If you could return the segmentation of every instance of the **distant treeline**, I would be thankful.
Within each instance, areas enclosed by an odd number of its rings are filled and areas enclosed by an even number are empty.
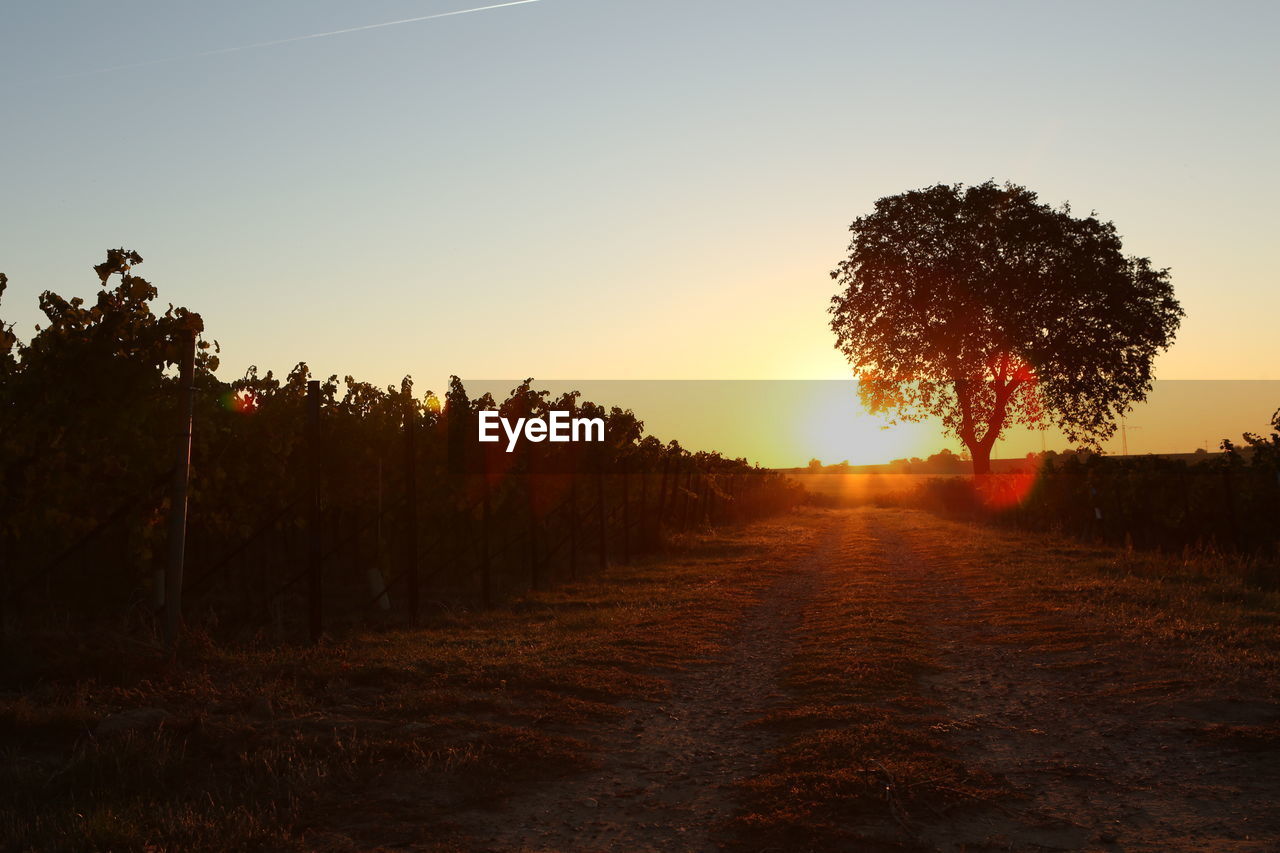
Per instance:
[[[852,465],[846,461],[826,465],[813,458],[805,468],[778,469],[789,473],[951,475],[969,475],[973,470],[967,454],[957,454],[947,448],[925,458],[915,457],[895,459],[887,463],[859,465]],[[991,463],[993,473],[1023,473],[1037,470],[1050,460],[1060,465],[1072,458],[1085,459],[1101,455],[1084,447],[1060,451],[1029,452],[1024,457],[992,458]],[[1192,453],[1168,454],[1153,454],[1159,458],[1190,463],[1199,463],[1220,457],[1222,453],[1210,453],[1202,448]],[[1248,444],[1232,449],[1245,461],[1251,458],[1254,448]],[[1140,458],[1149,458],[1152,454],[1145,454]]]
[[[824,464],[818,459],[811,459],[805,468],[791,470],[813,474],[935,474],[940,475],[963,474],[973,470],[967,456],[958,455],[949,449],[944,449],[923,459],[918,457],[895,459],[888,463],[864,465],[851,465],[847,460],[838,463]],[[993,464],[997,462],[1005,463],[1009,460],[992,460]],[[1022,460],[1013,460],[1016,464],[1021,465]]]
[[[921,486],[912,501],[953,514],[964,514],[1028,528],[1059,531],[1098,541],[1169,550],[1205,548],[1252,553],[1265,558],[1270,583],[1276,582],[1276,550],[1280,540],[1280,414],[1278,410],[1272,421],[1275,431],[1266,436],[1245,433],[1242,446],[1224,439],[1221,453],[1188,454],[1175,457],[1147,456],[1111,457],[1092,453],[1044,454],[1024,472],[974,480],[967,478],[934,479]]]
[[[669,533],[784,510],[801,500],[804,491],[781,476],[715,453],[693,453],[644,433],[644,424],[629,409],[606,408],[569,393],[555,399],[526,380],[501,402],[487,395],[472,400],[456,376],[443,396],[416,392],[410,379],[388,389],[336,375],[317,382],[303,362],[282,378],[253,369],[230,383],[216,377],[218,345],[201,341],[196,348],[186,581],[188,621],[293,633],[309,611],[326,625],[390,612],[415,617],[433,601],[491,603],[506,592],[549,583],[657,547]],[[61,612],[73,619],[124,615],[147,624],[159,598],[183,390],[174,370],[204,327],[199,315],[178,307],[153,313],[157,289],[132,271],[142,258],[122,248],[95,269],[103,286],[93,303],[44,292],[39,304],[47,320],[27,343],[0,323],[0,577],[10,634],[19,620],[30,629],[42,613]],[[457,465],[461,436],[475,436],[476,413],[489,408],[515,418],[557,409],[606,420],[606,443],[593,445],[529,443],[494,466]],[[320,561],[320,593],[310,568]]]

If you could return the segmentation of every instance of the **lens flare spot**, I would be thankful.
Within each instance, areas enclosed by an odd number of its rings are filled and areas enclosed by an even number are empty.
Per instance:
[[[989,475],[975,480],[975,489],[982,504],[990,509],[997,510],[1011,508],[1024,502],[1031,492],[1037,480],[1039,464],[1036,464],[1031,470]]]
[[[228,392],[220,396],[219,402],[222,408],[229,411],[240,413],[252,413],[257,411],[258,405],[257,397],[252,391],[246,389]]]

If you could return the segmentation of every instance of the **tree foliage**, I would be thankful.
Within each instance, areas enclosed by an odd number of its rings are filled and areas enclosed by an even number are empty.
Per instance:
[[[976,186],[940,185],[879,199],[873,212],[852,222],[848,254],[830,274],[841,285],[829,308],[837,348],[852,362],[863,402],[871,411],[892,413],[905,421],[935,416],[970,449],[976,473],[988,470],[991,449],[1005,427],[1054,422],[1072,441],[1094,445],[1114,433],[1114,418],[1145,398],[1151,387],[1153,357],[1171,344],[1183,313],[1174,296],[1168,270],[1154,268],[1148,259],[1124,255],[1114,224],[1042,204],[1026,187],[988,182]]]

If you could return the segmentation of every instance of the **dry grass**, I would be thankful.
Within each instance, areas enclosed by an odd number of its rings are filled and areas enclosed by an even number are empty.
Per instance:
[[[835,502],[840,505],[851,505],[885,503],[900,503],[913,496],[920,486],[932,480],[949,478],[957,475],[934,474],[866,473],[812,472],[788,472],[788,476],[801,484],[812,494]]]
[[[769,556],[787,551],[805,532],[792,520],[688,539],[662,560],[612,568],[605,577],[535,594],[489,612],[454,612],[422,630],[360,634],[316,647],[220,647],[196,641],[176,666],[129,642],[111,636],[24,667],[22,688],[0,694],[0,848],[18,850],[345,850],[414,843],[446,850],[460,843],[450,833],[449,814],[488,803],[593,763],[593,750],[582,737],[594,724],[619,717],[624,699],[662,697],[672,675],[716,652],[716,642],[778,569]],[[162,708],[170,714],[161,726],[110,737],[95,736],[96,723],[109,715],[140,708]]]
[[[1182,836],[1208,839],[1206,851],[1244,832],[1271,838],[1264,805],[1275,792],[1275,774],[1264,769],[1280,745],[1280,634],[1280,596],[1243,584],[1238,567],[1210,554],[1177,560],[943,520],[916,510],[868,508],[849,513],[843,540],[819,593],[804,613],[800,647],[787,674],[787,701],[762,723],[788,735],[767,772],[746,782],[734,829],[741,849],[1106,849],[1120,834],[1117,814],[1143,815],[1160,825],[1160,836],[1149,830],[1136,849],[1167,849]],[[1241,789],[1228,812],[1219,791],[1203,788],[1196,774],[1211,768]],[[1082,811],[1079,797],[1096,802]]]
[[[1253,572],[1249,559],[1200,550],[1174,557],[1156,552],[1083,544],[1063,537],[940,520],[926,514],[904,510],[886,510],[881,514],[906,539],[934,543],[959,570],[988,575],[1013,589],[1023,590],[1021,619],[1031,621],[1050,613],[1087,613],[1095,629],[1145,645],[1179,649],[1191,665],[1243,680],[1280,678],[1280,591],[1259,587],[1248,580]],[[1079,635],[1083,627],[1077,623],[1064,630],[1078,642],[1096,639]]]
[[[673,687],[736,678],[748,655],[723,654],[735,627],[777,610],[784,572],[808,571],[798,625],[788,618],[736,644],[770,643],[792,654],[765,715],[746,730],[762,748],[776,744],[763,771],[743,781],[722,837],[742,850],[1081,849],[1168,849],[1194,837],[1215,851],[1239,836],[1280,839],[1268,809],[1280,787],[1273,758],[1280,747],[1280,596],[1239,581],[1238,567],[1210,554],[1169,558],[942,520],[909,509],[816,512],[687,541],[663,560],[616,568],[603,577],[520,599],[493,612],[447,612],[423,630],[361,633],[316,647],[221,647],[196,641],[177,666],[120,637],[83,638],[50,657],[28,661],[20,688],[0,694],[0,848],[19,850],[469,850],[474,831],[515,795],[566,790],[582,768],[603,767],[631,729],[622,719],[642,699],[660,703]],[[137,708],[164,708],[164,725],[114,737],[94,734],[100,719]],[[1160,836],[1123,838],[1124,821],[1134,821]],[[840,527],[829,553],[820,531]]]
[[[924,625],[902,600],[884,593],[898,581],[890,576],[878,543],[864,527],[851,526],[845,533],[831,565],[855,570],[827,572],[823,588],[804,612],[799,647],[785,678],[789,701],[759,724],[789,735],[768,772],[743,784],[743,808],[733,821],[739,849],[836,849],[881,850],[926,849],[915,832],[918,821],[1006,793],[998,780],[965,766],[940,732],[946,728],[946,712],[921,689],[922,678],[940,667]]]

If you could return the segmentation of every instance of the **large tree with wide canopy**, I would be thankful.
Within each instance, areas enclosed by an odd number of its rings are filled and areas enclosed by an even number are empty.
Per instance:
[[[1147,258],[1124,255],[1114,224],[1039,203],[1036,194],[1021,186],[989,182],[973,186],[941,184],[880,199],[872,212],[853,221],[848,254],[830,274],[841,285],[829,309],[837,348],[850,360],[865,406],[907,421],[936,416],[970,450],[975,474],[989,473],[991,448],[1010,425],[1057,425],[1071,441],[1094,445],[1113,434],[1116,420],[1151,390],[1153,357],[1171,344],[1182,315],[1166,269],[1155,269]]]

